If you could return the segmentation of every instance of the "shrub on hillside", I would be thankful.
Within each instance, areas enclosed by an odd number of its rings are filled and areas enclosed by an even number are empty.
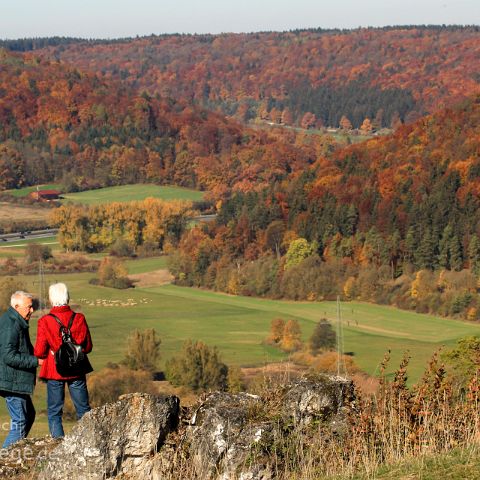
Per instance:
[[[319,373],[337,374],[339,365],[339,357],[337,352],[333,351],[324,352],[317,355],[312,355],[309,351],[304,350],[293,353],[290,359],[297,364],[308,367],[313,371]],[[346,371],[348,375],[361,372],[361,369],[356,364],[352,356],[348,355],[342,355],[340,359],[340,368],[341,372]]]
[[[285,328],[286,323],[284,319],[280,318],[272,319],[270,326],[270,336],[266,339],[266,343],[274,345],[279,345],[283,337],[283,333]]]
[[[156,393],[156,389],[150,373],[142,370],[132,370],[128,368],[117,366],[112,366],[88,376],[88,384],[89,396],[92,406],[97,407],[107,403],[116,401],[120,395],[137,392],[150,393]]]
[[[301,333],[301,329],[298,321],[294,319],[291,319],[286,322],[283,332],[283,336],[280,342],[280,347],[283,351],[288,352],[293,352],[299,350],[302,346]]]
[[[441,358],[445,362],[447,370],[453,382],[457,389],[464,389],[471,379],[473,372],[478,372],[480,368],[480,338],[476,336],[471,336],[459,339],[456,346],[456,347],[442,353]]]
[[[122,262],[118,259],[105,257],[100,264],[98,272],[98,283],[103,286],[121,289],[129,288],[133,285],[132,281],[127,277],[128,273]]]
[[[0,272],[7,275],[14,275],[18,273],[20,267],[19,266],[17,259],[13,257],[7,257],[4,262],[0,266]]]
[[[98,260],[76,253],[69,253],[67,254],[58,254],[55,256],[48,257],[48,261],[43,264],[43,269],[44,273],[65,273],[88,272],[96,272],[100,263]],[[0,274],[11,275],[19,275],[38,274],[39,270],[39,266],[38,259],[50,255],[50,253],[42,253],[34,252],[31,256],[29,252],[25,261],[19,261],[13,257],[7,257],[3,263],[0,263]]]
[[[158,337],[155,329],[151,328],[141,331],[137,329],[132,331],[128,339],[126,355],[122,363],[132,370],[137,370],[155,371],[160,355],[160,347],[161,341]]]
[[[116,257],[134,257],[134,250],[132,246],[129,242],[119,236],[109,248],[109,254]]]
[[[42,260],[43,261],[47,260],[52,258],[52,252],[50,246],[33,243],[29,243],[25,250],[25,259],[28,264]]]
[[[210,389],[217,389],[224,390],[227,386],[228,367],[221,361],[220,356],[216,347],[210,347],[200,341],[187,340],[182,347],[180,354],[167,361],[166,368],[166,378],[174,385],[187,387],[195,391],[204,391]]]
[[[284,351],[290,353],[298,350],[302,347],[301,332],[300,326],[297,320],[293,319],[286,321],[280,318],[276,318],[271,321],[270,330],[270,335],[266,338],[265,343],[278,347]]]
[[[237,366],[233,366],[228,368],[227,383],[228,387],[228,391],[232,393],[237,393],[245,390],[245,384],[244,377],[242,373],[241,368]]]
[[[333,350],[336,346],[336,333],[327,319],[321,319],[316,325],[310,338],[310,349],[312,354],[316,355],[322,350]]]
[[[142,258],[146,258],[154,256],[158,256],[162,253],[162,249],[158,247],[158,245],[154,242],[149,241],[145,241],[144,243],[137,247],[136,252],[137,257]]]

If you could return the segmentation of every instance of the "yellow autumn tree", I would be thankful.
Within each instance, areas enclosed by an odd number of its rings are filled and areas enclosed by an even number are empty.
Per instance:
[[[355,277],[350,276],[345,282],[344,286],[343,287],[343,291],[346,297],[346,298],[350,300],[354,298],[355,294],[355,281],[356,283]]]
[[[128,276],[128,272],[123,263],[118,258],[106,257],[101,260],[98,272],[98,283],[103,286],[122,289],[131,287],[132,283]]]
[[[281,318],[272,319],[270,326],[270,334],[266,342],[278,345],[282,341],[286,322]]]
[[[411,286],[410,294],[412,298],[419,299],[424,298],[428,294],[432,292],[435,287],[435,283],[433,280],[433,275],[431,271],[425,270],[420,270],[415,274],[415,278],[412,283]]]
[[[367,117],[368,118],[365,118],[360,128],[361,132],[366,135],[371,134],[373,130],[373,128],[371,120]]]
[[[298,321],[294,319],[289,319],[285,325],[282,338],[280,345],[281,349],[287,352],[292,352],[296,351],[300,349],[302,345],[301,336],[301,329]]]

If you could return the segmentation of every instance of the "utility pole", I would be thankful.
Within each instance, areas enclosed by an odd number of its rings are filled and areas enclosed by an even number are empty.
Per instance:
[[[341,297],[337,296],[337,376],[342,377],[346,377],[347,373],[343,355],[344,353],[344,343],[343,326],[343,322],[341,314],[340,302],[340,298]]]
[[[43,261],[41,258],[39,261],[39,291],[38,296],[39,294],[39,309],[42,310],[47,307],[46,306],[47,302],[46,295],[46,288],[44,270]]]

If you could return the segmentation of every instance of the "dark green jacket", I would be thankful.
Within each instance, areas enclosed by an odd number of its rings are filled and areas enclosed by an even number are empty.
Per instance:
[[[3,392],[9,392],[27,394],[32,394],[35,385],[36,369],[38,365],[38,360],[33,354],[33,347],[30,340],[29,331],[29,324],[14,308],[10,307],[1,317],[0,315],[0,390]]]

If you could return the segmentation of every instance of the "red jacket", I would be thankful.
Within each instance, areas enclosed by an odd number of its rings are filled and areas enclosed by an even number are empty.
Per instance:
[[[38,322],[37,336],[34,351],[34,355],[45,360],[41,368],[39,377],[43,379],[52,380],[68,380],[80,377],[63,377],[57,372],[54,357],[54,353],[60,346],[62,342],[61,336],[59,332],[60,327],[55,319],[50,315],[45,315],[40,318]],[[76,313],[71,329],[72,339],[74,342],[82,346],[84,353],[89,353],[92,349],[92,342],[88,326],[85,319],[84,315],[80,313]],[[69,305],[53,307],[50,312],[56,315],[61,321],[63,325],[67,326],[73,312]]]

